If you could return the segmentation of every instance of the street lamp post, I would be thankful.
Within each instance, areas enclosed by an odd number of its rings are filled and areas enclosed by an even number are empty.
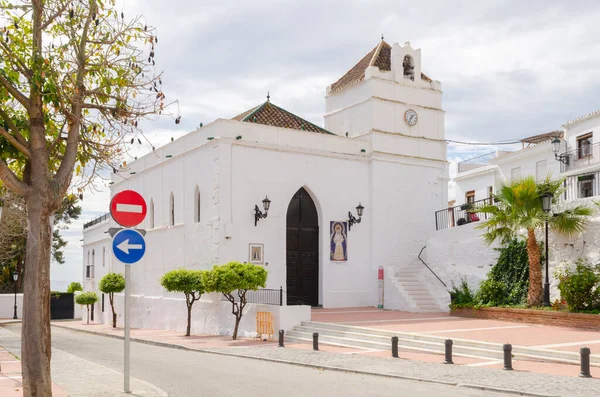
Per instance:
[[[13,273],[13,278],[15,286],[14,289],[14,314],[13,319],[17,320],[17,288],[18,272],[16,269]]]
[[[543,306],[550,306],[550,295],[549,272],[549,264],[548,223],[548,218],[546,215],[545,226],[545,263],[546,277],[544,286],[543,301]],[[548,192],[541,195],[542,204],[542,208],[544,212],[548,215],[551,209],[553,194]]]

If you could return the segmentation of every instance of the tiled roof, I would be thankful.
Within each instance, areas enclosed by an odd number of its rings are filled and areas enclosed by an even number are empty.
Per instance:
[[[337,81],[331,85],[331,91],[333,92],[341,89],[360,81],[364,79],[366,68],[370,66],[375,66],[384,71],[391,71],[391,46],[382,39],[377,46],[367,54],[353,67]],[[432,81],[429,77],[422,73],[421,74],[421,79],[428,82]]]
[[[234,117],[233,120],[255,123],[272,126],[300,130],[304,130],[319,133],[334,134],[310,122],[301,118],[286,110],[275,105],[268,100],[267,101]]]

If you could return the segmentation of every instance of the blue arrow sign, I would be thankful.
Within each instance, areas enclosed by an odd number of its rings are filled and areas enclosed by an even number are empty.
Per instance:
[[[127,264],[132,264],[139,261],[144,256],[146,248],[146,244],[144,238],[141,233],[133,229],[123,229],[114,236],[112,246],[113,252],[116,258],[121,262]]]

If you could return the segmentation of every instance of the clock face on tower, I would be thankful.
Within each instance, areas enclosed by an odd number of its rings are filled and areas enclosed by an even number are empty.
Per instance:
[[[411,109],[408,109],[405,113],[405,121],[409,126],[413,126],[417,124],[418,120],[418,116],[415,110]]]

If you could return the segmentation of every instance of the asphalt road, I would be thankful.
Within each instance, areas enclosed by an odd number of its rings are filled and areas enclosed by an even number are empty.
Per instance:
[[[230,397],[248,396],[281,397],[354,396],[358,397],[373,396],[434,396],[438,397],[451,396],[469,397],[474,396],[506,396],[504,394],[438,384],[329,371],[242,358],[203,353],[132,343],[131,348],[131,375],[159,387],[172,397]],[[54,348],[117,371],[122,372],[123,360],[123,341],[52,327],[52,344]],[[6,329],[20,333],[19,325],[9,325]],[[102,379],[88,379],[90,386],[97,381],[102,383]]]

